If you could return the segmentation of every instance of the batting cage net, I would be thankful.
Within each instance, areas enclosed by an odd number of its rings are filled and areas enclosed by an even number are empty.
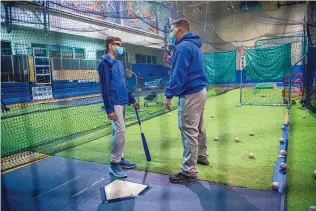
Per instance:
[[[296,35],[294,36],[283,36],[259,40],[255,42],[254,48],[247,49],[245,54],[246,66],[242,71],[244,75],[244,79],[241,84],[241,90],[240,94],[241,104],[260,105],[287,105],[291,102],[296,103],[296,100],[301,100],[303,96],[302,79],[302,71],[305,67],[305,58],[307,54],[307,38],[303,35]]]
[[[307,59],[307,64],[305,69],[304,70],[303,75],[303,79],[304,83],[303,83],[305,95],[304,99],[304,103],[308,109],[309,109],[313,112],[316,113],[316,60],[315,62],[316,53],[316,2],[309,2],[308,6],[307,7],[307,15],[305,18],[306,23],[305,32],[306,36],[307,34],[309,45],[309,53]]]
[[[263,7],[256,3],[251,9],[248,5],[229,2],[145,1],[57,1],[1,1],[1,8],[1,148],[2,170],[7,170],[44,157],[93,141],[111,134],[111,122],[107,117],[101,94],[100,84],[97,69],[103,55],[107,53],[105,41],[108,36],[121,37],[126,52],[118,59],[123,62],[126,74],[122,78],[141,106],[139,113],[142,121],[166,114],[164,93],[171,75],[171,65],[164,61],[164,52],[174,50],[168,43],[171,21],[181,18],[186,18],[190,24],[190,31],[199,34],[203,43],[201,48],[204,56],[204,67],[208,85],[208,97],[213,98],[236,88],[236,103],[256,105],[285,105],[302,98],[310,108],[315,107],[315,69],[312,65],[315,57],[308,57],[309,61],[305,69],[306,48],[308,39],[311,53],[315,45],[315,2],[308,2],[306,33],[302,34],[300,19],[305,15],[306,4],[291,5],[291,11],[274,3],[263,3]],[[133,106],[126,106],[126,127],[138,123]],[[170,128],[162,119],[157,126],[152,126],[158,129],[165,128],[164,133]],[[296,20],[287,20],[281,15],[295,14]],[[156,146],[163,153],[167,152],[168,145]],[[177,108],[177,98],[172,101],[173,109]],[[288,37],[283,34],[293,34]]]

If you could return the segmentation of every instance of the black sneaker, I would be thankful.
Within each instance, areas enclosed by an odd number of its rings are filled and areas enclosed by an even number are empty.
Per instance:
[[[196,176],[190,177],[185,175],[180,172],[179,173],[172,175],[169,176],[169,179],[171,183],[181,184],[190,183],[196,182],[198,181],[198,177]]]
[[[197,162],[197,164],[204,165],[209,165],[209,162],[206,156],[199,156]]]
[[[131,169],[136,167],[136,163],[132,162],[129,161],[123,158],[121,158],[121,162],[120,163],[121,167],[128,169]]]

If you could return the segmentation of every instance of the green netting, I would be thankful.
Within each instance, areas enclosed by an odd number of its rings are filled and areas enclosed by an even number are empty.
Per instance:
[[[247,49],[245,54],[246,58],[246,66],[244,70],[245,77],[241,85],[241,104],[264,105],[272,105],[281,104],[285,105],[291,102],[291,96],[301,96],[303,93],[295,93],[293,88],[294,82],[297,78],[296,75],[304,69],[304,59],[307,53],[307,46],[306,37],[302,35],[295,35],[291,36],[282,36],[259,40],[256,41],[253,49]]]
[[[236,51],[231,51],[229,52],[222,52],[208,53],[204,54],[205,68],[208,83],[232,83],[236,82]]]
[[[231,51],[229,52],[222,52],[208,53],[204,54],[205,68],[208,84],[208,97],[212,97],[217,95],[222,94],[237,87],[236,80],[236,51]]]
[[[291,66],[291,44],[286,44],[284,45],[265,48],[246,49],[246,60],[247,64],[245,68],[246,74],[246,80],[251,81],[256,80],[254,81],[263,80],[261,81],[270,80],[281,80],[284,75],[290,72]]]
[[[101,108],[103,104],[97,96],[97,104],[93,100],[94,98],[86,98],[78,100],[66,101],[59,103],[45,103],[11,107],[10,112],[1,114],[1,131],[2,135],[1,150],[1,157],[28,150],[49,154],[58,152],[77,145],[91,141],[111,133],[111,121],[107,119],[105,112]],[[150,119],[168,112],[164,107],[159,104],[152,104],[148,107],[142,106],[139,112],[140,117],[142,121]],[[127,106],[125,122],[127,127],[133,124],[137,123],[136,115],[132,106]],[[175,97],[172,104],[174,110],[177,104],[177,100]],[[143,95],[140,99],[140,104],[143,105],[144,101]],[[162,94],[158,93],[160,99]]]

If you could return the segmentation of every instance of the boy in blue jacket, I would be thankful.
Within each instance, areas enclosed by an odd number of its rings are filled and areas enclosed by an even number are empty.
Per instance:
[[[180,19],[173,22],[171,28],[169,36],[170,41],[175,47],[172,58],[165,58],[165,60],[171,60],[172,72],[167,89],[165,91],[165,95],[167,99],[166,105],[167,109],[171,110],[171,99],[175,96],[179,96],[178,109],[178,124],[181,134],[184,148],[181,172],[174,175],[169,176],[170,182],[175,183],[183,183],[194,182],[198,180],[197,173],[197,164],[205,165],[209,165],[207,157],[206,134],[203,116],[204,107],[207,97],[207,92],[205,86],[208,84],[204,70],[204,60],[201,48],[202,43],[200,38],[197,34],[189,33],[189,23],[184,19]]]
[[[121,39],[117,37],[108,37],[106,40],[106,47],[108,54],[103,55],[100,63],[98,67],[98,71],[101,88],[101,91],[105,110],[112,124],[112,142],[111,159],[110,157],[111,164],[109,170],[110,173],[119,178],[127,176],[127,173],[121,168],[128,168],[128,169],[136,167],[136,164],[125,159],[124,158],[125,129],[125,124],[124,120],[125,116],[125,108],[127,104],[133,104],[137,109],[139,106],[132,94],[127,88],[124,64],[117,59],[124,54],[124,50]]]

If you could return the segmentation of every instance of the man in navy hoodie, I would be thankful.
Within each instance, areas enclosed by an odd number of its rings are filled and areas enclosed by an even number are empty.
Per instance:
[[[207,97],[206,85],[207,81],[204,69],[204,60],[201,48],[202,43],[200,37],[197,35],[189,32],[189,23],[184,19],[180,19],[173,22],[171,28],[169,36],[170,43],[176,45],[171,60],[169,57],[167,60],[171,61],[171,68],[172,74],[170,78],[168,86],[165,91],[165,95],[167,99],[166,107],[171,111],[171,99],[175,96],[179,97],[178,108],[178,124],[181,134],[184,148],[181,172],[174,175],[169,176],[170,182],[175,183],[183,183],[194,182],[198,180],[197,173],[197,164],[205,165],[209,165],[207,157],[206,134],[203,116],[204,107]]]
[[[125,108],[127,104],[133,104],[137,109],[139,106],[132,94],[128,91],[126,82],[125,69],[124,65],[118,58],[123,55],[124,51],[121,39],[117,37],[108,37],[106,40],[106,47],[108,54],[103,55],[100,63],[98,67],[98,71],[100,82],[103,101],[105,110],[112,124],[112,142],[111,159],[110,157],[111,164],[109,170],[110,173],[119,178],[127,176],[127,173],[121,168],[132,168],[136,167],[136,164],[125,159],[124,158],[125,129],[125,124],[124,120],[125,116]]]

